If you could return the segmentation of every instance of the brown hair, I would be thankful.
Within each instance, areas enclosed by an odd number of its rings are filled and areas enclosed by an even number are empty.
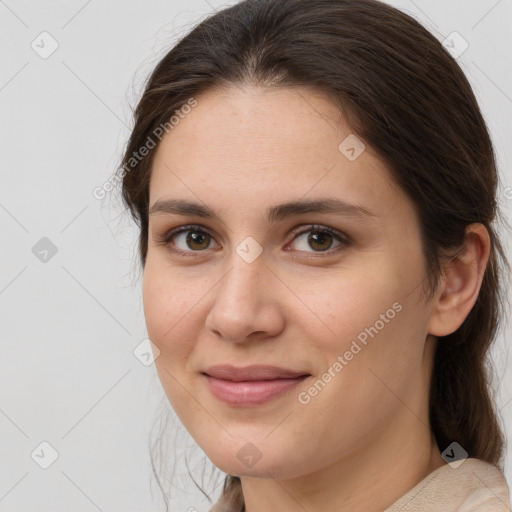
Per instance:
[[[443,257],[452,257],[464,241],[466,227],[472,223],[482,223],[490,233],[491,255],[476,304],[458,331],[440,339],[436,350],[430,394],[430,423],[441,452],[455,440],[473,457],[498,465],[501,461],[504,440],[492,392],[488,350],[497,333],[504,306],[503,270],[508,269],[508,263],[493,225],[499,214],[496,198],[498,181],[494,151],[486,125],[467,79],[455,60],[434,36],[410,16],[377,0],[246,0],[215,13],[197,25],[162,58],[149,78],[135,113],[135,124],[122,161],[122,197],[140,228],[139,255],[144,267],[148,243],[149,186],[154,149],[134,165],[133,156],[173,114],[191,99],[213,87],[248,84],[270,87],[313,86],[326,93],[339,107],[354,133],[372,147],[388,165],[395,181],[414,203],[420,221],[430,296],[435,292],[441,274]],[[229,474],[225,479],[222,504],[230,511],[244,510],[240,479]]]

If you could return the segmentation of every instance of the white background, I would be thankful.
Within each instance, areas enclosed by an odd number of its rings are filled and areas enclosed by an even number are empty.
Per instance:
[[[223,5],[220,1],[153,0],[149,2],[101,0],[46,1],[0,0],[0,156],[1,160],[0,215],[1,228],[0,275],[1,337],[0,370],[0,511],[164,511],[149,463],[148,435],[163,394],[153,365],[146,367],[132,353],[146,336],[135,247],[136,231],[113,193],[101,201],[93,198],[93,189],[107,182],[116,168],[131,125],[131,111],[146,75],[166,50],[196,22]],[[512,0],[405,0],[393,3],[418,19],[441,40],[455,30],[470,44],[459,60],[475,91],[495,142],[502,182],[501,205],[510,220],[512,199],[504,188],[512,185],[512,58]],[[493,351],[500,379],[499,404],[510,440],[512,433],[512,384],[508,329]],[[175,490],[170,510],[208,510],[208,504],[187,477],[183,464],[179,461],[177,485],[185,491]],[[48,59],[41,58],[30,46],[44,30],[60,45]],[[48,237],[58,250],[45,264],[31,250],[42,237]],[[58,459],[44,470],[30,456],[35,449],[42,461],[52,450],[38,446],[45,440],[58,452]],[[506,452],[506,477],[512,483],[511,451]],[[192,444],[185,432],[181,446]]]

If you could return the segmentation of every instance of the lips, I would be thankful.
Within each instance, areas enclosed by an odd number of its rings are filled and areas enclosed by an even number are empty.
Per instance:
[[[208,368],[204,373],[211,392],[216,398],[232,406],[251,406],[263,404],[294,388],[311,375],[306,372],[266,365],[256,365],[244,367],[236,367],[228,365],[220,365]]]

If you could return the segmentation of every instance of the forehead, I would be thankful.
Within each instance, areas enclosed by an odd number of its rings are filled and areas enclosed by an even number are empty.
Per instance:
[[[224,166],[232,164],[237,171],[242,171],[249,162],[234,163],[243,156],[250,157],[254,164],[264,163],[264,159],[271,156],[291,162],[299,162],[306,154],[312,159],[317,158],[320,162],[329,155],[337,157],[340,138],[344,133],[350,134],[350,128],[344,124],[340,111],[323,93],[310,88],[268,88],[234,85],[228,88],[218,88],[207,91],[196,99],[197,105],[183,117],[164,139],[174,139],[173,156],[180,158],[185,151],[189,160],[213,155],[216,160],[221,159]]]
[[[389,170],[371,148],[355,137],[339,109],[326,95],[314,89],[302,87],[284,88],[232,87],[225,89],[213,89],[197,97],[197,104],[162,138],[154,158],[150,188],[150,204],[170,194],[174,197],[196,199],[206,196],[214,203],[252,205],[259,208],[263,203],[280,202],[306,196],[324,195],[337,196],[348,202],[363,203],[367,201],[388,214],[390,201],[396,206],[407,200],[403,193],[393,184]],[[345,152],[349,144],[361,155],[354,159],[353,154]]]

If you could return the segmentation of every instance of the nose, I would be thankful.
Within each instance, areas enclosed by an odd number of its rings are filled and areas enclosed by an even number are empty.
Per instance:
[[[280,299],[283,286],[275,274],[266,264],[263,254],[250,263],[245,260],[233,251],[229,269],[224,276],[211,292],[213,296],[212,306],[208,313],[205,324],[208,329],[220,338],[236,343],[246,343],[256,339],[260,340],[278,335],[283,329],[285,324],[284,311]]]

